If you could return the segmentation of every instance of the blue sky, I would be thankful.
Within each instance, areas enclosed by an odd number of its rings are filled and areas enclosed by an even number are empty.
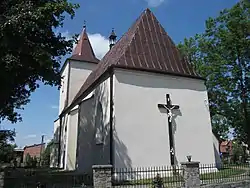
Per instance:
[[[72,20],[67,18],[63,27],[58,31],[63,33],[66,36],[81,32],[84,21],[85,19],[87,22],[87,28],[94,50],[98,57],[102,57],[108,49],[108,43],[107,38],[112,28],[114,28],[119,38],[131,25],[144,9],[149,8],[151,9],[172,39],[177,43],[181,42],[186,37],[194,36],[197,33],[203,32],[205,27],[205,21],[209,16],[216,17],[221,9],[232,7],[238,1],[234,0],[73,0],[72,2],[78,3],[82,6],[76,11],[76,17]],[[53,121],[57,118],[58,114],[59,92],[56,88],[41,85],[41,87],[32,94],[31,101],[22,112],[23,122],[14,125],[4,122],[1,126],[1,128],[16,129],[17,133],[16,142],[19,147],[31,144],[40,143],[42,134],[45,134],[45,140],[52,138],[53,130]]]

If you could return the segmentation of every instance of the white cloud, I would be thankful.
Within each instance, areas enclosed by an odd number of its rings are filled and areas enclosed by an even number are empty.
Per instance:
[[[36,138],[38,136],[34,134],[31,134],[26,136],[25,135],[24,139]]]
[[[51,108],[54,109],[58,109],[59,108],[58,105],[51,105]]]
[[[93,48],[95,54],[97,58],[101,59],[108,51],[109,49],[109,40],[105,37],[98,33],[94,33],[96,34],[87,34],[89,35],[89,39]]]
[[[157,7],[161,5],[161,4],[165,2],[165,0],[145,0],[148,4],[149,7]]]
[[[72,36],[69,32],[70,31],[66,31],[62,32],[58,30],[56,30],[55,33],[57,36],[60,32],[62,36],[66,38],[66,40],[70,40]]]

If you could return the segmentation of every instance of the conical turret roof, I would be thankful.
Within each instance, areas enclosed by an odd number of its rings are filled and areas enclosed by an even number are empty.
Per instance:
[[[86,29],[86,27],[85,26],[81,34],[80,39],[79,39],[77,44],[72,53],[72,56],[69,58],[72,59],[82,61],[90,62],[94,63],[98,63],[99,61],[96,57],[95,55],[89,39]]]

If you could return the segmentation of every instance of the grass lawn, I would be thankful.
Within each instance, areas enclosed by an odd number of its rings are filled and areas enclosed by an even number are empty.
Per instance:
[[[233,166],[231,167],[224,168],[216,172],[209,173],[205,173],[200,175],[201,180],[216,179],[228,178],[236,176],[241,175],[247,172],[250,169],[243,167],[239,167],[235,166],[234,168]]]
[[[183,179],[181,175],[174,175],[176,176],[162,177],[162,182],[165,183],[163,184],[168,186],[164,186],[167,187],[172,187],[173,185],[180,184],[183,180],[181,179]],[[125,185],[153,185],[154,179],[155,178],[149,178],[147,179],[142,179],[126,181],[120,183],[120,184]]]
[[[202,174],[200,174],[200,179],[203,180],[208,180],[209,182],[215,180],[227,180],[227,178],[236,179],[235,177],[237,177],[241,179],[243,176],[243,178],[248,176],[250,171],[250,167],[246,166],[228,166],[221,169],[216,172],[206,172]],[[162,177],[162,183],[163,181],[165,187],[169,188],[172,187],[181,186],[183,179],[181,172],[179,170],[179,174],[175,175],[176,176]],[[129,185],[133,186],[138,185],[153,185],[154,178],[149,178],[147,179],[143,179],[133,180],[122,182],[120,182],[120,185]],[[208,167],[207,171],[211,170]]]

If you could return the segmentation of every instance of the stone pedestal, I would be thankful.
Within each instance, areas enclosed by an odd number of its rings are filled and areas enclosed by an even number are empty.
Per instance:
[[[112,172],[111,174],[112,169],[112,165],[94,165],[93,167],[92,165],[93,173],[93,182],[94,188],[112,188],[112,184],[111,180]]]
[[[185,162],[181,164],[183,170],[183,174],[184,182],[183,187],[188,188],[193,188],[200,187],[201,183],[200,178],[199,166],[199,162]]]

